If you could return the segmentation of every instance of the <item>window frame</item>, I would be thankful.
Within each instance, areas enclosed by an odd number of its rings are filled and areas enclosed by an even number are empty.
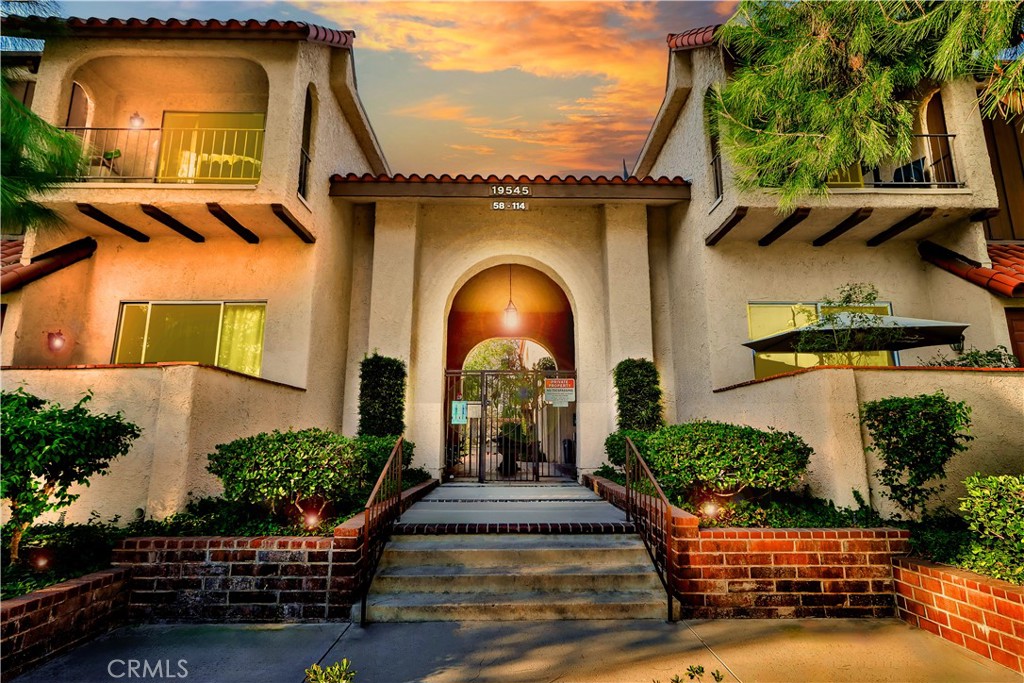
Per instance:
[[[266,314],[268,303],[267,299],[179,300],[121,300],[118,305],[118,315],[110,358],[113,365],[117,365],[117,355],[122,329],[124,306],[129,305],[146,305],[147,307],[140,360],[138,364],[146,364],[145,354],[149,337],[150,323],[153,305],[219,305],[219,311],[217,329],[217,339],[214,354],[215,359],[219,359],[225,309],[226,305],[247,305],[262,304],[264,308],[264,326],[266,322]],[[250,376],[262,377],[263,365],[263,358],[261,353],[259,374]],[[228,368],[224,368],[215,362],[214,367],[236,372]],[[265,341],[265,329],[263,338],[261,344]],[[124,363],[129,366],[136,363]]]
[[[785,306],[794,307],[798,306],[813,307],[815,311],[816,319],[821,317],[821,309],[825,302],[819,301],[747,301],[746,315],[748,323],[748,338],[749,336],[750,306]],[[876,301],[872,306],[885,306],[888,311],[885,315],[893,315],[893,301]],[[756,366],[757,356],[760,352],[750,349],[750,356],[755,379],[764,379],[757,376]],[[900,352],[895,350],[886,352],[891,354],[893,363],[890,367],[901,367]],[[823,354],[807,353],[803,355],[818,356]],[[795,352],[791,352],[794,357],[802,354]],[[804,369],[798,365],[793,371]],[[767,375],[771,377],[776,375]]]

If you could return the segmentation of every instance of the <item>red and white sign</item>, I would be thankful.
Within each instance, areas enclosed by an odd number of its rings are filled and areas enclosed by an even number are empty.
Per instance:
[[[545,393],[544,397],[545,401],[557,407],[567,407],[569,403],[576,401],[575,378],[545,378],[544,382]]]

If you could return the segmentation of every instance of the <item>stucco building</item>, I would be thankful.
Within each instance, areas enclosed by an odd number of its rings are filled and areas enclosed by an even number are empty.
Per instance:
[[[968,323],[966,345],[986,349],[1002,343],[1024,358],[1024,139],[1005,122],[982,122],[970,83],[951,83],[922,99],[918,156],[910,165],[850,170],[826,199],[815,199],[782,217],[770,192],[739,192],[703,121],[703,94],[728,68],[711,27],[671,36],[666,97],[630,178],[392,175],[355,90],[351,33],[296,22],[31,19],[5,18],[4,33],[47,37],[43,55],[26,56],[21,94],[39,116],[80,136],[91,154],[87,170],[44,200],[66,219],[65,230],[4,238],[2,359],[4,389],[20,386],[67,404],[91,389],[97,408],[123,411],[144,430],[133,451],[86,491],[70,515],[167,515],[195,495],[218,490],[204,459],[216,444],[260,431],[317,426],[355,433],[360,359],[375,350],[408,363],[407,437],[415,441],[418,464],[432,470],[493,477],[493,467],[474,465],[474,449],[491,439],[484,404],[457,418],[452,403],[474,401],[462,364],[475,344],[493,337],[529,338],[546,349],[573,390],[560,402],[531,389],[545,475],[592,471],[604,461],[603,441],[616,424],[611,369],[625,357],[652,357],[661,372],[669,421],[706,417],[797,430],[817,449],[810,482],[819,494],[852,504],[851,489],[875,491],[855,410],[868,397],[941,388],[972,403],[981,439],[959,468],[1021,471],[1024,436],[1024,374],[1017,372],[822,369],[737,387],[747,381],[819,364],[819,357],[751,353],[742,342],[795,324],[794,317],[846,282],[870,282],[879,289],[887,313]],[[932,346],[871,359],[887,366],[914,366],[940,351]]]

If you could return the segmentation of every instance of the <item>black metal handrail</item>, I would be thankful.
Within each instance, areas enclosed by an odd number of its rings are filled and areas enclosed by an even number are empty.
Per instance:
[[[632,521],[650,556],[666,593],[668,622],[674,620],[671,582],[673,573],[672,536],[672,507],[657,481],[630,438],[626,437],[625,483],[627,521]]]
[[[367,596],[370,585],[394,526],[401,514],[403,451],[404,438],[399,437],[364,507],[364,526],[363,545],[364,571],[362,576],[360,625],[366,624]]]
[[[936,189],[964,187],[965,183],[957,176],[957,167],[954,156],[955,134],[913,134],[914,142],[911,161],[898,167],[893,162],[884,162],[872,168],[857,163],[828,177],[828,186],[835,188],[860,189]]]

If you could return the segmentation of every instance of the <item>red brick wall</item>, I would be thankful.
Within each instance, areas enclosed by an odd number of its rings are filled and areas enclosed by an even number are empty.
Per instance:
[[[892,616],[896,610],[893,592],[892,557],[907,551],[908,532],[894,529],[699,529],[696,516],[672,507],[673,575],[670,582],[681,604],[680,615],[684,618],[764,618]],[[584,475],[585,484],[614,505],[625,507],[625,488],[603,478]]]
[[[334,537],[162,537],[125,539],[114,551],[113,564],[132,568],[128,614],[133,621],[228,622],[287,621],[318,621],[347,618],[358,587],[367,569],[362,549],[364,522],[360,513],[335,529]],[[436,479],[403,491],[403,510],[438,485]]]
[[[677,547],[681,563],[673,581],[685,616],[692,618],[737,618],[862,617],[892,616],[895,611],[892,571],[892,555],[906,552],[908,532],[894,529],[764,529],[725,528],[700,530],[696,538],[684,539]]]
[[[900,558],[893,560],[899,615],[902,619],[1024,674],[1024,588],[962,570],[938,565],[919,559]]]
[[[0,603],[0,667],[6,680],[56,655],[121,625],[126,619],[128,570],[122,569],[108,569],[58,584]]]

